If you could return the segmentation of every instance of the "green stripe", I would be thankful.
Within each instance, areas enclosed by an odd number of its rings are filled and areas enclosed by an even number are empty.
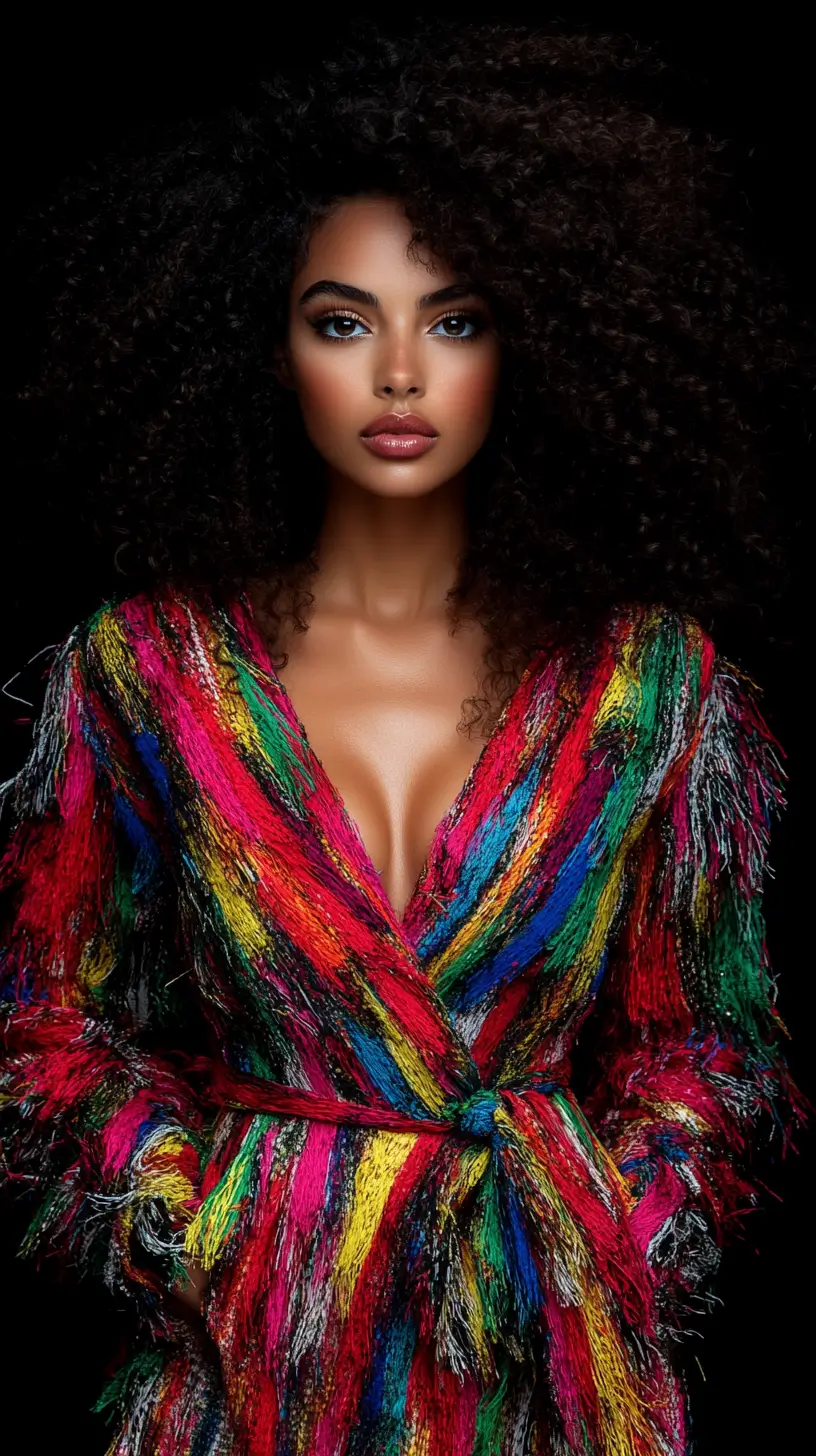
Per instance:
[[[233,659],[240,690],[258,733],[264,753],[278,786],[294,804],[300,805],[303,783],[312,791],[314,783],[307,766],[307,746],[297,731],[262,691],[254,675],[247,667],[243,660],[236,655]]]

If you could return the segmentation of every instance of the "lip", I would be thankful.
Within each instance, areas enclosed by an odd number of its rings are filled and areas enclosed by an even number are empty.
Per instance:
[[[384,435],[405,435],[435,438],[438,433],[430,423],[417,414],[400,414],[396,412],[388,412],[371,421],[361,432],[363,438],[371,438]]]
[[[406,460],[415,458],[426,453],[436,444],[438,436],[433,427],[420,416],[413,414],[402,415],[392,412],[376,418],[361,433],[362,442],[370,450],[382,458]]]
[[[434,436],[390,433],[383,433],[371,436],[361,436],[362,443],[371,451],[382,458],[395,459],[412,459],[424,454],[436,445],[438,437]]]

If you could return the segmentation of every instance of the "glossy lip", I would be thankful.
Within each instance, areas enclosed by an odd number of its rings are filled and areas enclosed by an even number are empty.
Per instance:
[[[438,440],[437,436],[431,435],[394,433],[382,433],[370,436],[361,436],[362,443],[371,451],[382,458],[403,460],[415,458],[434,448]]]
[[[371,421],[361,432],[363,439],[378,436],[408,435],[435,438],[438,433],[429,423],[420,416],[412,413],[402,414],[388,412]]]

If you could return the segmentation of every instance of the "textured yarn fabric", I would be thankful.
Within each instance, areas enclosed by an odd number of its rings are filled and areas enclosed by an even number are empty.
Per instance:
[[[750,1172],[752,1145],[773,1128],[783,1150],[805,1105],[787,1070],[761,911],[770,824],[783,799],[783,768],[751,683],[717,654],[698,622],[664,609],[627,606],[612,614],[591,651],[540,648],[436,832],[404,916],[395,914],[354,824],[305,735],[243,593],[221,602],[166,587],[102,606],[57,649],[28,762],[5,787],[1,970],[5,1013],[0,1108],[4,1176],[33,1206],[25,1249],[95,1273],[135,1299],[140,1336],[99,1400],[112,1422],[110,1456],[675,1456],[689,1449],[688,1407],[675,1356],[684,1319],[706,1288],[727,1234],[759,1197]],[[212,1271],[200,1327],[176,1314],[168,1293],[191,1255]]]

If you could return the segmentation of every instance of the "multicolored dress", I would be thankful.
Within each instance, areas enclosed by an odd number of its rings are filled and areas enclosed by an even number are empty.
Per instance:
[[[751,682],[718,655],[697,621],[663,608],[625,605],[612,613],[590,650],[543,645],[527,668],[435,836],[403,917],[390,904],[353,820],[313,750],[274,666],[247,593],[220,599],[167,586],[102,605],[56,651],[28,762],[4,788],[1,1128],[4,1176],[33,1203],[26,1251],[55,1254],[132,1296],[141,1334],[99,1398],[112,1423],[109,1456],[681,1456],[689,1444],[687,1398],[675,1351],[737,1218],[759,1197],[750,1169],[752,1145],[774,1127],[783,1150],[805,1105],[787,1069],[761,913],[770,825],[783,797],[784,771]],[[201,1321],[183,1318],[169,1296],[191,1256],[212,1272]]]

